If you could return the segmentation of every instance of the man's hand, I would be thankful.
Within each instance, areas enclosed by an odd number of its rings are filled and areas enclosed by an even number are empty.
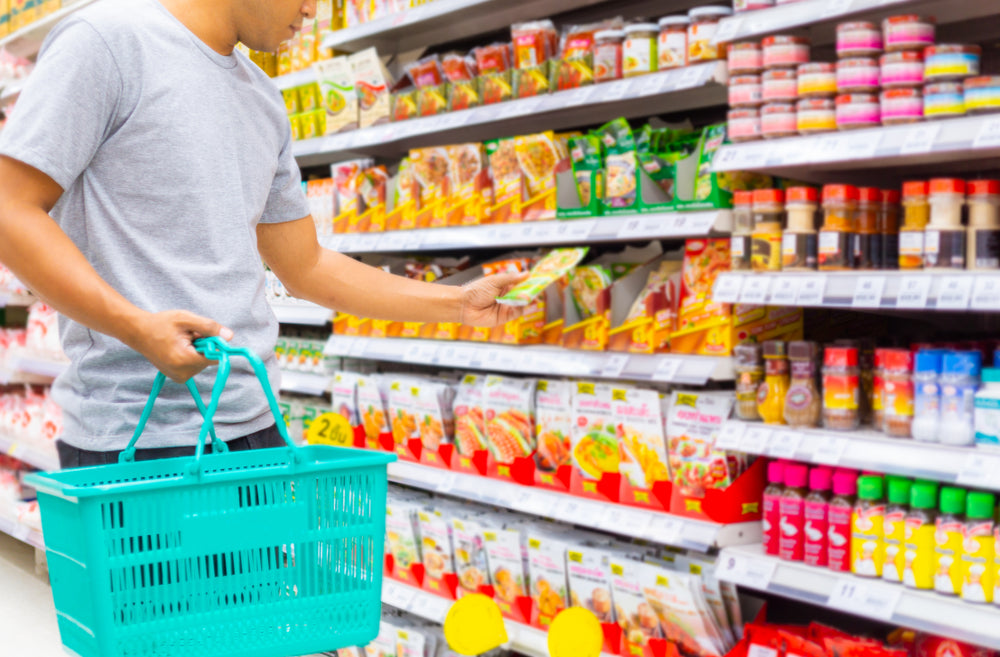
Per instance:
[[[196,338],[218,336],[230,341],[234,333],[229,329],[212,320],[184,311],[175,310],[157,313],[146,313],[141,316],[129,345],[144,356],[160,371],[175,382],[183,383],[212,364],[196,351],[192,343]]]
[[[472,326],[487,327],[502,325],[523,315],[524,308],[499,304],[495,298],[502,296],[528,277],[528,273],[504,273],[485,277],[465,285],[462,289],[461,323]]]

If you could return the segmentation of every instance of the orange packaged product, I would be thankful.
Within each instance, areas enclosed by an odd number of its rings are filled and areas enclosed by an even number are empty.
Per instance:
[[[518,223],[522,221],[522,202],[524,179],[517,155],[515,138],[504,138],[486,142],[484,146],[489,160],[489,169],[491,176],[493,199],[493,204],[490,208],[488,220],[483,223]]]
[[[532,68],[542,65],[555,56],[558,48],[558,34],[551,20],[542,20],[512,25],[511,29],[514,52],[514,67],[520,69]]]
[[[421,88],[439,85],[443,83],[445,79],[439,59],[437,55],[433,55],[406,66],[406,71],[413,83],[417,88]]]
[[[537,134],[515,137],[515,150],[519,167],[525,181],[521,215],[523,221],[534,221],[554,219],[556,210],[556,175],[559,170],[569,166],[568,155],[564,147],[560,148],[560,142],[552,131]]]
[[[510,44],[496,43],[491,45],[477,48],[472,51],[479,74],[483,75],[508,72],[512,66],[512,54]]]
[[[392,197],[392,210],[387,213],[385,230],[400,230],[411,229],[415,227],[418,193],[417,184],[409,158],[404,158],[400,163],[398,171],[394,180],[394,187]]]
[[[333,221],[333,227],[334,233],[346,233],[363,232],[367,228],[361,226],[359,222],[359,188],[362,170],[370,165],[370,160],[356,160],[333,165],[332,172],[334,181],[335,205],[336,214]]]
[[[671,337],[671,352],[705,355],[728,355],[731,348],[731,335],[732,321],[730,305],[714,303],[711,299],[711,292],[718,274],[730,269],[729,239],[693,239],[686,242],[682,273],[682,278],[678,319],[678,329]]]
[[[360,217],[358,223],[364,226],[367,232],[381,232],[385,231],[386,215],[386,200],[388,177],[386,167],[381,165],[366,169],[360,174],[358,192],[361,203],[359,210]]]
[[[447,149],[442,146],[410,151],[410,160],[418,191],[418,207],[415,223],[416,228],[440,227],[447,225],[447,217],[445,211],[449,189],[449,166],[450,162]]]
[[[463,56],[456,53],[450,53],[445,55],[441,59],[441,67],[445,77],[448,81],[453,82],[469,81],[474,79],[478,74],[478,70],[475,58],[471,55],[467,56]]]
[[[450,193],[446,211],[447,215],[446,223],[450,226],[459,226],[478,225],[483,219],[488,198],[483,193],[489,186],[489,175],[487,170],[485,152],[481,143],[448,146]]]

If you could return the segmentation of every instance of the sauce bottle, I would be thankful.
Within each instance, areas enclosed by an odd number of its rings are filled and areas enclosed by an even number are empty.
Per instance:
[[[757,400],[759,413],[765,424],[784,424],[784,403],[790,383],[789,366],[785,341],[773,340],[763,342],[763,352],[765,364],[765,379],[759,388]]]
[[[903,184],[903,220],[899,233],[899,269],[904,270],[922,269],[924,256],[924,231],[929,221],[930,207],[928,200],[928,183],[924,181],[911,181]]]
[[[766,554],[773,555],[779,555],[780,500],[784,493],[784,472],[785,464],[781,461],[770,461],[768,465],[767,472],[768,484],[763,493],[763,513],[762,524],[763,546]]]
[[[885,551],[885,558],[882,577],[885,581],[902,582],[903,576],[905,553],[905,520],[909,505],[912,484],[911,480],[902,477],[888,476],[887,480],[888,494],[888,504],[886,509],[884,533]]]
[[[878,219],[880,257],[880,269],[898,269],[899,263],[899,215],[900,193],[895,190],[880,190],[880,209]]]
[[[934,587],[936,509],[937,505],[937,486],[934,482],[918,481],[910,489],[910,509],[905,518],[905,542],[903,580],[904,585],[911,588],[929,590]]]
[[[935,536],[935,550],[934,587],[937,592],[948,595],[957,595],[961,589],[961,571],[959,564],[962,548],[964,528],[964,519],[962,515],[966,505],[966,493],[963,489],[952,487],[945,487],[941,490],[940,513],[936,521]]]
[[[808,479],[808,467],[804,464],[790,463],[785,466],[784,473],[785,484],[784,493],[780,499],[779,537],[779,557],[784,560],[791,561],[802,561],[804,553],[804,504],[807,493],[806,486]]]
[[[835,571],[850,572],[850,554],[852,517],[857,489],[857,476],[854,472],[846,470],[839,470],[834,473],[832,483],[834,496],[830,499],[828,517],[828,537],[829,541],[827,562],[830,569]]]
[[[884,479],[877,475],[864,475],[858,479],[858,499],[855,505],[852,520],[851,549],[851,572],[861,577],[881,577],[883,569],[884,555],[884,524],[886,508],[883,500],[884,492]]]
[[[963,549],[961,555],[962,586],[960,592],[962,599],[969,602],[988,603],[993,601],[995,582],[994,561],[995,557],[994,530],[995,497],[992,493],[978,492],[970,492],[967,497]]]
[[[754,226],[751,238],[751,263],[753,271],[780,271],[782,267],[782,236],[785,214],[783,189],[766,189],[753,191],[753,208]]]
[[[809,474],[809,485],[810,491],[805,500],[804,509],[804,562],[808,565],[820,567],[827,567],[828,557],[828,523],[829,505],[831,494],[833,471],[829,468],[820,466],[812,469]]]

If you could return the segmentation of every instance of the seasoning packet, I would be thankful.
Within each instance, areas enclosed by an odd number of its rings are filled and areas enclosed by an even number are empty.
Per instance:
[[[440,85],[444,82],[446,78],[442,69],[440,60],[437,55],[430,55],[405,66],[405,70],[410,79],[417,88],[430,87]]]
[[[477,593],[480,586],[489,584],[489,571],[483,535],[484,528],[477,519],[469,518],[451,517],[451,523],[456,569],[460,586],[463,593]]]
[[[315,63],[320,89],[320,102],[326,113],[326,136],[345,131],[357,129],[359,125],[359,111],[358,98],[355,91],[353,71],[348,57],[336,57],[329,60]]]
[[[390,114],[390,94],[391,78],[378,56],[375,48],[368,48],[349,57],[354,77],[354,86],[359,99],[360,113],[360,127],[365,128],[378,124],[388,122]]]
[[[514,53],[514,67],[520,69],[532,68],[548,62],[557,53],[558,34],[551,20],[542,20],[513,24],[511,30]]]
[[[671,397],[666,429],[670,470],[674,485],[678,487],[682,495],[694,497],[703,497],[708,489],[725,489],[731,482],[729,463],[725,451],[715,450],[714,443],[722,424],[729,416],[734,400],[733,393],[674,391]]]
[[[487,445],[498,463],[511,464],[517,457],[530,457],[535,450],[534,424],[535,379],[516,379],[491,375],[486,378],[484,386],[484,403],[486,422]]]
[[[687,573],[673,572],[657,566],[646,564],[647,573],[643,578],[644,584],[643,589],[648,602],[659,619],[666,639],[675,643],[687,654],[708,656],[726,654],[722,639],[714,625],[712,613],[703,597],[697,579]]]
[[[388,421],[389,417],[387,410],[387,395],[389,384],[387,378],[377,376],[358,376],[356,388],[357,401],[361,425],[364,427],[368,448],[377,448],[379,444],[379,438],[381,434],[389,433],[391,429]]]
[[[558,613],[567,607],[569,603],[566,558],[568,544],[552,534],[528,525],[526,532],[528,573],[530,585],[530,594],[538,611],[540,625],[548,626]]]
[[[571,432],[573,423],[572,410],[573,383],[564,381],[543,379],[537,382],[536,391],[536,410],[537,446],[535,459],[539,469],[548,472],[554,472],[560,467],[571,463]]]
[[[612,389],[612,412],[621,447],[620,471],[627,476],[632,486],[649,491],[656,482],[669,481],[666,445],[661,394],[655,391],[629,387]]]
[[[524,175],[525,189],[524,205],[521,218],[525,221],[534,221],[555,218],[554,194],[556,187],[556,174],[560,167],[567,164],[568,155],[553,132],[545,132],[537,134],[515,137],[515,149],[519,166]],[[552,202],[547,202],[550,195]]]
[[[600,139],[592,134],[570,137],[568,146],[570,151],[571,163],[578,195],[582,206],[588,206],[593,198],[603,198],[603,162]]]
[[[405,398],[409,393],[410,399],[397,403],[404,416],[400,418],[400,433],[410,428],[410,421],[415,425],[409,433],[408,438],[419,437],[425,449],[437,451],[441,444],[451,443],[454,435],[454,418],[452,412],[453,389],[447,383],[425,379],[413,379],[403,382],[396,399]],[[396,428],[392,429],[395,437]]]
[[[416,518],[418,506],[413,502],[390,497],[386,503],[386,534],[387,552],[393,555],[395,568],[408,569],[412,564],[421,561]]]
[[[545,256],[532,268],[528,279],[518,285],[497,300],[501,304],[516,306],[526,306],[543,293],[547,287],[564,276],[582,260],[589,251],[589,247],[574,247],[576,248],[554,249]]]
[[[624,636],[630,646],[645,647],[650,639],[663,637],[661,625],[658,617],[647,600],[643,590],[643,578],[649,570],[645,563],[613,556],[610,563],[612,593],[616,610],[616,621],[621,628]]]
[[[712,164],[716,153],[723,144],[726,136],[726,124],[721,124],[708,127],[703,131],[699,153],[697,176],[695,186],[695,200],[707,200],[712,193],[714,187],[715,175],[712,170]]]
[[[396,635],[398,631],[397,627],[384,620],[380,622],[378,635],[369,645],[364,648],[366,657],[396,657]]]
[[[484,142],[492,181],[494,201],[490,214],[493,223],[516,223],[522,220],[521,208],[523,176],[517,157],[515,141],[512,137]]]
[[[445,574],[455,573],[451,525],[448,520],[440,510],[433,508],[427,508],[417,511],[417,522],[421,540],[422,562],[425,568],[425,576],[435,580],[440,581]]]
[[[395,444],[400,445],[405,445],[409,439],[420,437],[418,427],[418,410],[416,404],[416,399],[419,395],[419,382],[415,379],[393,379],[389,387],[388,400],[391,430]]]
[[[485,378],[470,374],[464,377],[457,387],[453,407],[453,412],[455,419],[455,441],[458,452],[464,456],[472,456],[476,451],[488,448],[486,437],[485,418],[483,407],[484,388]]]
[[[441,67],[447,80],[453,83],[463,81],[472,81],[478,74],[478,69],[475,57],[470,54],[464,56],[457,53],[449,53],[441,56]]]
[[[483,533],[484,542],[490,573],[490,580],[498,597],[509,605],[515,603],[517,597],[526,595],[528,579],[522,554],[524,550],[523,542],[525,538],[518,528],[509,526],[502,529],[488,528]]]
[[[687,572],[693,576],[696,584],[700,585],[702,594],[710,609],[717,629],[723,641],[723,646],[726,653],[733,648],[738,640],[733,630],[722,591],[721,583],[715,575],[715,560],[707,556],[694,553],[690,554],[677,555],[675,563],[680,572]]]
[[[612,409],[612,389],[610,385],[587,382],[581,382],[576,384],[572,402],[573,423],[571,432],[572,462],[577,470],[587,479],[598,480],[606,473],[619,473],[620,455],[615,419]]]
[[[475,59],[476,65],[480,75],[485,75],[497,73],[503,73],[509,71],[513,65],[513,55],[511,45],[506,43],[495,43],[488,46],[478,47],[472,51],[472,55]]]
[[[582,320],[589,319],[598,313],[598,305],[600,294],[612,284],[612,275],[609,267],[599,264],[593,264],[584,266],[579,266],[570,271],[568,275],[569,289],[572,300]]]
[[[653,141],[654,131],[648,124],[634,134],[635,141],[636,157],[643,170],[662,190],[666,195],[667,202],[673,200],[675,193],[674,189],[676,176],[675,166],[655,150]]]
[[[567,576],[570,594],[570,606],[584,608],[590,611],[603,623],[614,622],[614,612],[611,585],[610,554],[605,549],[589,546],[573,546],[567,552]]]
[[[626,119],[619,118],[601,127],[598,132],[605,149],[605,175],[606,179],[605,204],[612,208],[626,208],[634,205],[637,197],[637,162],[634,136]]]
[[[332,406],[335,412],[344,417],[352,427],[358,426],[360,422],[360,416],[358,404],[358,382],[361,377],[358,373],[340,371],[335,373],[331,394]]]
[[[661,306],[674,309],[677,303],[678,287],[674,279],[679,277],[681,263],[677,261],[663,260],[658,267],[649,273],[645,286],[631,306],[625,322],[629,322],[639,318],[653,310],[662,310]],[[662,297],[653,302],[653,297]]]
[[[482,191],[487,186],[486,175],[486,158],[482,143],[451,145],[447,149],[449,160],[450,201],[454,209],[448,219],[448,225],[474,225],[479,223],[482,215]]]

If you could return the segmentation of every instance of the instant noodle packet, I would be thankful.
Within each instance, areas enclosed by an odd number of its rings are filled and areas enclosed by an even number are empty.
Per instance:
[[[545,256],[532,268],[528,279],[516,286],[506,294],[496,300],[500,303],[513,306],[526,306],[543,293],[548,286],[565,276],[582,261],[589,251],[589,247],[573,247],[575,248],[554,249]]]
[[[605,150],[605,191],[604,204],[610,208],[628,208],[634,206],[637,196],[637,159],[634,136],[626,119],[619,118],[601,127],[598,131]]]

